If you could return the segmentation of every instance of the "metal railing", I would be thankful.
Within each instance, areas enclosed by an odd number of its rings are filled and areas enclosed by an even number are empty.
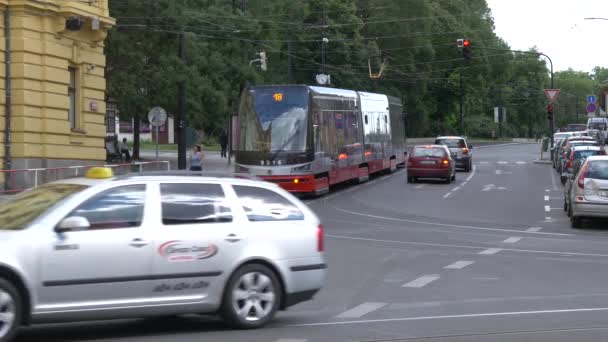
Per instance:
[[[145,171],[170,171],[170,161],[151,161],[149,162],[138,162],[118,164],[61,167],[53,168],[39,168],[6,170],[0,170],[0,182],[4,185],[0,191],[0,194],[8,194],[17,193],[27,189],[35,188],[43,184],[59,180],[78,177],[84,177],[88,169],[101,166],[111,168],[115,175],[119,175],[131,173],[141,173]]]

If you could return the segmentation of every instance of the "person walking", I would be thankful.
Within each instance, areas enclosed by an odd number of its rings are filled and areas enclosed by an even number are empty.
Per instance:
[[[118,149],[119,147],[119,152],[120,154],[125,156],[125,161],[130,163],[131,159],[130,153],[127,141],[127,138],[123,138],[122,142],[120,143],[119,144]]]
[[[228,137],[226,130],[223,130],[220,137],[221,155],[222,158],[226,158],[227,157],[227,153]]]
[[[204,156],[203,152],[201,150],[201,146],[199,145],[195,145],[192,154],[190,158],[190,171],[202,171],[202,167]]]

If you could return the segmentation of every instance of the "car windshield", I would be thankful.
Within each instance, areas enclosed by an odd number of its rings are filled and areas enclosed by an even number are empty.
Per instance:
[[[554,139],[558,139],[562,140],[570,136],[572,134],[566,133],[557,133],[554,135]]]
[[[445,151],[445,150],[439,147],[416,147],[414,150],[414,157],[445,157],[446,152]]]
[[[435,144],[442,145],[444,145],[450,148],[462,148],[466,147],[465,140],[461,139],[441,138],[443,139],[436,139]]]
[[[67,197],[85,189],[88,186],[75,184],[49,184],[19,194],[9,201],[4,202],[0,204],[0,230],[18,230],[26,228],[30,223],[59,202]]]
[[[596,161],[591,161],[589,162],[589,166],[586,177],[594,179],[608,180],[608,160],[594,160]]]
[[[574,154],[574,159],[579,159],[586,158],[591,156],[600,155],[604,155],[606,154],[602,151],[592,150],[583,150],[579,151],[575,151]]]

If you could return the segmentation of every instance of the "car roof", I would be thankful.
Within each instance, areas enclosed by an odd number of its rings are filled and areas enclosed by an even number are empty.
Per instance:
[[[591,137],[585,136],[572,136],[570,137],[569,137],[568,141],[595,141],[595,139]]]
[[[594,156],[590,156],[587,158],[585,159],[588,161],[608,161],[608,155],[596,155]]]
[[[438,139],[458,139],[465,140],[465,138],[460,136],[439,136],[435,138]]]
[[[440,148],[444,149],[446,148],[445,145],[437,144],[426,144],[422,145],[415,145],[414,148]]]
[[[603,149],[599,146],[590,146],[586,145],[588,146],[573,146],[573,148],[575,151],[586,150],[601,150]]]

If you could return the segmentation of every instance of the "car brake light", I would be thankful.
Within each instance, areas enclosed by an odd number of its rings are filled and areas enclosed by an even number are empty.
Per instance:
[[[464,154],[468,154],[469,150],[469,149],[465,147],[466,148],[462,148],[463,155]]]
[[[317,234],[317,251],[320,252],[324,252],[324,232],[323,225],[321,224],[318,225]]]
[[[443,160],[442,161],[442,165],[444,166],[448,166],[449,164],[449,160],[445,159]]]
[[[579,188],[584,189],[584,183],[586,175],[588,168],[588,164],[585,164],[585,165],[581,171],[579,176],[577,182]]]

